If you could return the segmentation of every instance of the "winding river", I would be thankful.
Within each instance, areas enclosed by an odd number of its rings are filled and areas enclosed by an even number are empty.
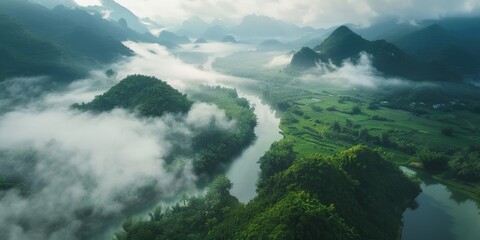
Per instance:
[[[227,173],[227,177],[233,182],[231,193],[243,202],[249,202],[256,194],[256,182],[260,171],[257,162],[260,158],[269,148],[272,143],[282,138],[279,127],[280,120],[270,106],[262,102],[260,98],[232,82],[233,77],[221,75],[211,69],[211,57],[218,56],[218,53],[208,52],[209,48],[196,50],[196,46],[191,46],[189,50],[198,51],[193,54],[189,51],[184,52],[183,62],[173,57],[157,46],[152,45],[126,44],[139,54],[137,58],[140,62],[135,62],[135,68],[128,69],[156,76],[166,81],[171,85],[180,89],[193,82],[212,85],[219,84],[237,89],[240,96],[248,99],[251,104],[255,106],[255,113],[258,118],[258,124],[255,130],[257,138],[254,143],[250,146],[235,160]],[[407,209],[403,216],[404,227],[402,233],[402,240],[480,240],[480,209],[479,205],[464,195],[443,185],[427,174],[402,168],[403,171],[409,174],[416,174],[422,180],[421,187],[423,191],[416,199],[418,206],[415,210]],[[162,67],[162,65],[170,66],[176,63],[176,68]],[[230,52],[236,49],[225,48]],[[217,45],[210,48],[217,49]],[[182,58],[181,54],[176,57]]]
[[[260,170],[257,162],[270,147],[273,142],[280,140],[282,136],[279,129],[280,119],[276,117],[275,111],[271,109],[271,107],[265,104],[256,96],[244,94],[240,92],[240,96],[248,99],[250,103],[254,105],[258,123],[255,129],[255,133],[257,137],[256,141],[242,153],[240,157],[235,160],[227,174],[227,176],[233,183],[231,194],[236,197],[242,202],[247,202],[253,198],[256,194],[256,182],[258,178]]]

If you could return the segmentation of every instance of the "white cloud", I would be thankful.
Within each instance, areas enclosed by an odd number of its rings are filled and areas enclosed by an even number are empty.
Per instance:
[[[101,0],[74,0],[78,5],[85,6],[96,6],[101,5]]]
[[[375,88],[379,86],[392,85],[401,85],[410,84],[410,82],[399,78],[389,77],[385,77],[372,66],[371,56],[363,52],[362,52],[358,61],[354,63],[350,60],[345,60],[339,68],[331,63],[321,63],[314,69],[303,75],[301,79],[308,82],[314,82],[325,83],[343,87],[362,87]]]
[[[135,114],[119,109],[100,114],[94,114],[72,110],[67,106],[78,100],[87,101],[98,92],[97,80],[85,80],[74,84],[66,92],[45,95],[34,102],[0,116],[0,176],[8,176],[21,179],[29,188],[28,196],[23,196],[18,190],[0,191],[0,239],[16,240],[33,239],[51,240],[64,239],[89,239],[104,233],[113,219],[123,219],[130,208],[138,203],[144,208],[153,207],[144,200],[167,199],[176,195],[179,191],[196,187],[194,183],[196,179],[189,160],[174,167],[167,167],[165,161],[174,148],[187,149],[195,135],[211,127],[227,130],[232,128],[236,122],[227,119],[225,112],[212,105],[201,103],[195,103],[186,115],[166,115],[160,118],[138,118]]]
[[[293,54],[281,54],[283,55],[276,56],[271,59],[270,62],[265,65],[265,67],[270,68],[280,67],[288,65],[290,63],[293,56]]]
[[[227,0],[188,0],[168,1],[146,0],[116,0],[121,4],[127,7],[140,16],[146,16],[165,23],[179,23],[191,16],[199,16],[207,20],[215,18],[223,18],[239,20],[245,15],[252,14],[261,14],[281,19],[302,25],[311,25],[317,27],[323,27],[347,23],[366,25],[377,17],[394,16],[409,20],[432,18],[462,14],[478,14],[480,9],[480,2],[476,0],[407,0],[403,1],[391,0],[326,0],[322,1],[308,0],[298,0],[294,1],[288,0],[245,0],[241,1]]]

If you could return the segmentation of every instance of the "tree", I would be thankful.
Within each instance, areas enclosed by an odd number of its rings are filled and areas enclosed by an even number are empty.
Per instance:
[[[446,169],[448,163],[448,159],[446,155],[444,153],[436,152],[431,150],[426,147],[422,147],[417,153],[417,159],[422,162],[423,165],[425,169],[435,171],[442,170]]]
[[[336,121],[335,121],[331,124],[330,128],[332,131],[337,132],[341,132],[341,128],[340,124]]]
[[[240,235],[240,239],[305,239],[334,240],[341,239],[346,240],[357,238],[354,230],[347,225],[341,217],[337,214],[333,205],[328,206],[321,204],[318,200],[307,193],[301,191],[299,192],[292,192],[273,206],[265,211],[257,215]]]
[[[295,153],[293,149],[293,145],[294,145],[292,141],[285,140],[281,140],[272,144],[270,148],[265,154],[258,162],[260,166],[261,172],[261,178],[268,178],[276,173],[284,170],[291,166],[291,165],[295,159]]]
[[[351,114],[356,115],[356,114],[360,114],[362,112],[360,106],[356,105],[352,107]]]
[[[480,180],[480,149],[472,148],[468,148],[456,154],[449,163],[450,171],[453,175],[455,177],[462,180],[471,181],[475,181]]]

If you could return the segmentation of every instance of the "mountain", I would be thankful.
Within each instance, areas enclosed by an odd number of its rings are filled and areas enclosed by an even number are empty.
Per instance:
[[[409,34],[394,41],[395,44],[400,48],[415,57],[431,61],[437,61],[449,66],[460,74],[474,73],[479,71],[478,67],[479,61],[475,56],[471,54],[464,41],[456,37],[456,35],[450,32],[438,24],[434,24],[427,27]]]
[[[229,35],[227,36],[225,36],[221,41],[221,42],[228,43],[237,43],[237,41],[233,36]]]
[[[189,37],[198,37],[202,35],[211,25],[200,18],[196,16],[184,21],[182,24],[182,28],[177,34],[185,35]]]
[[[353,25],[346,25],[364,38],[371,41],[376,40],[383,39],[391,42],[398,38],[423,28],[424,23],[410,22],[403,21],[397,18],[392,17],[380,20],[374,23],[368,27],[361,27]]]
[[[379,71],[388,76],[396,76],[417,81],[460,81],[461,77],[455,73],[442,63],[436,62],[420,61],[407,54],[394,45],[384,40],[368,41],[352,31],[347,26],[342,26],[338,28],[318,46],[314,48],[315,52],[304,49],[294,55],[291,66],[298,68],[299,63],[304,64],[300,67],[307,68],[314,66],[316,61],[328,62],[330,61],[339,67],[345,59],[351,59],[355,62],[359,57],[360,52],[364,52],[372,56],[372,65]]]
[[[283,43],[277,40],[273,39],[269,39],[264,41],[258,45],[257,50],[262,51],[270,51],[281,50],[286,48],[286,45]]]
[[[233,35],[239,36],[245,38],[268,38],[287,37],[291,37],[298,38],[299,36],[313,30],[310,28],[301,28],[293,24],[265,16],[253,15],[248,15],[243,18],[241,23],[237,26],[231,28],[230,31]]]
[[[235,24],[229,21],[228,20],[215,18],[210,24],[210,26],[220,26],[224,28],[227,28],[235,25]]]
[[[137,111],[143,116],[160,116],[167,112],[174,113],[187,112],[193,103],[187,99],[186,95],[182,94],[170,86],[165,82],[153,77],[138,75],[132,75],[124,79],[103,94],[97,96],[90,103],[74,104],[72,107],[77,109],[98,112],[103,112],[112,110],[115,108],[123,108],[133,111]]]
[[[327,61],[329,58],[335,65],[340,65],[343,60],[349,58],[358,54],[362,51],[365,51],[370,43],[369,41],[364,39],[360,36],[351,31],[347,26],[341,26],[334,31],[331,35],[322,42],[322,44],[313,49],[321,53],[321,57],[323,61]]]
[[[59,5],[62,5],[70,7],[79,7],[79,5],[73,0],[30,0],[30,2],[36,3],[46,7],[49,8],[53,8]]]
[[[77,77],[81,77],[84,70],[74,64],[72,57],[65,53],[61,48],[38,37],[30,32],[16,20],[0,13],[0,40],[0,72],[0,82],[10,77],[31,76],[47,75],[63,81],[68,81]]]
[[[227,35],[227,30],[223,27],[219,25],[215,25],[215,26],[208,28],[200,37],[209,40],[213,40],[218,41],[220,40]]]
[[[166,31],[162,31],[159,35],[158,39],[162,42],[170,42],[176,44],[186,44],[191,43],[190,39],[188,37],[184,36],[181,37],[172,32]]]
[[[302,49],[293,55],[290,65],[296,69],[305,69],[315,67],[317,62],[321,59],[319,54],[308,47],[303,47]]]
[[[194,43],[196,44],[199,44],[208,43],[208,41],[202,38],[197,39]]]
[[[100,13],[105,13],[106,17],[114,21],[120,21],[118,20],[123,19],[127,22],[127,26],[131,29],[141,34],[150,33],[146,26],[142,23],[138,17],[129,10],[113,0],[100,0],[101,6],[90,6],[86,8],[89,9],[94,10]]]
[[[87,6],[83,7],[78,5],[74,0],[30,0],[30,2],[37,3],[48,8],[54,8],[62,5],[69,8],[76,8],[80,9],[85,10],[92,14],[99,15],[114,22],[119,22],[126,23],[126,26],[140,34],[145,34],[150,33],[146,25],[134,14],[129,10],[113,0],[100,0],[94,5]]]
[[[68,8],[63,6],[59,6],[53,9],[48,9],[42,6],[22,0],[5,0],[0,3],[0,12],[15,18],[31,32],[44,40],[60,46],[73,55],[76,55],[76,60],[85,64],[94,65],[101,63],[108,63],[114,61],[120,56],[131,55],[133,52],[120,42],[138,36],[133,30],[127,30],[113,22],[107,21],[96,15],[92,15],[82,10]]]

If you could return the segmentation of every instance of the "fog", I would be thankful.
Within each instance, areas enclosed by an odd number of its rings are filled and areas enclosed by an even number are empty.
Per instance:
[[[196,177],[193,173],[190,159],[184,159],[174,166],[167,166],[165,160],[174,149],[187,149],[195,135],[211,127],[226,130],[234,128],[236,122],[228,119],[224,111],[206,103],[195,103],[187,114],[179,115],[168,114],[159,118],[141,118],[135,113],[120,109],[100,114],[94,114],[70,109],[70,104],[89,101],[129,74],[137,73],[156,76],[184,92],[201,84],[213,84],[238,80],[214,72],[202,70],[193,65],[185,64],[159,45],[128,42],[128,46],[136,51],[139,55],[110,66],[118,73],[115,78],[107,78],[101,70],[92,72],[90,78],[76,81],[65,90],[46,94],[37,91],[36,83],[40,86],[43,78],[24,78],[7,80],[15,84],[6,91],[22,101],[3,101],[5,113],[0,118],[0,175],[22,183],[27,187],[23,190],[16,189],[0,192],[0,239],[101,239],[111,234],[109,227],[118,227],[118,222],[124,219],[146,202],[172,199],[182,191],[195,191]]]
[[[210,61],[206,61],[204,65],[187,64],[178,58],[172,53],[162,46],[157,44],[153,44],[130,42],[124,42],[124,44],[137,53],[137,57],[127,60],[111,67],[118,73],[118,77],[121,78],[131,74],[138,73],[154,76],[165,81],[178,90],[185,92],[189,89],[194,89],[200,85],[223,85],[231,83],[237,83],[240,81],[248,82],[248,80],[241,80],[237,78],[224,75],[211,70],[211,63],[217,57],[225,56],[241,49],[241,46],[233,46],[233,44],[212,43],[203,44],[198,48],[188,51],[188,44],[184,50],[179,50],[180,52],[185,51],[192,53],[198,53],[205,54]]]
[[[281,54],[283,55],[276,56],[271,59],[268,63],[264,65],[265,67],[270,68],[283,67],[287,66],[291,62],[293,55],[294,54]]]
[[[321,83],[325,83],[341,87],[358,87],[375,88],[383,86],[406,86],[414,83],[413,82],[403,79],[395,77],[387,77],[382,74],[372,66],[372,56],[362,51],[358,60],[354,62],[349,59],[344,61],[341,66],[336,66],[331,63],[318,63],[316,68],[310,70],[300,78],[304,81],[312,83],[314,82]]]

